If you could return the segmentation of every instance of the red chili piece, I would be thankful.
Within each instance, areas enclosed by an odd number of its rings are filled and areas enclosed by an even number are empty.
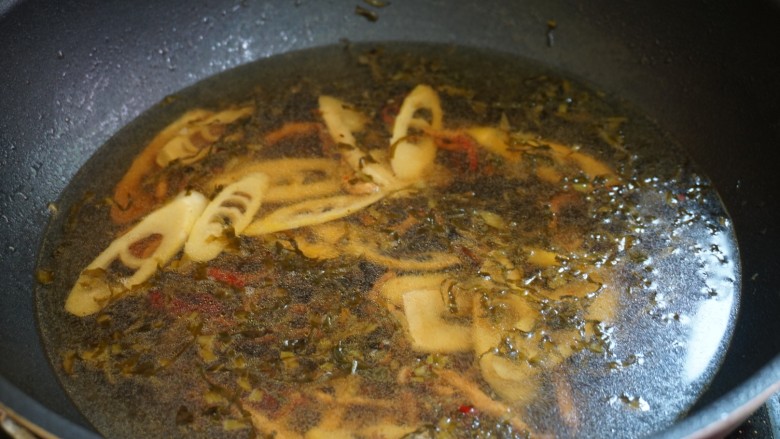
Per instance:
[[[223,308],[220,302],[215,298],[209,294],[197,294],[192,296],[188,296],[186,301],[177,297],[173,297],[168,299],[159,291],[155,290],[150,292],[148,296],[149,298],[150,307],[154,309],[164,311],[174,316],[178,316],[192,312],[197,311],[204,315],[213,316],[219,315],[223,312]]]
[[[463,414],[472,414],[475,412],[475,408],[471,405],[463,405],[459,406],[458,411]]]
[[[240,273],[238,273],[213,267],[209,267],[207,270],[207,276],[219,282],[225,283],[236,288],[243,288],[246,284],[245,280]]]
[[[459,246],[458,248],[462,254],[466,256],[472,266],[478,267],[483,264],[479,257],[472,251],[468,248],[463,246]]]
[[[461,151],[467,154],[469,171],[474,172],[478,170],[478,160],[477,143],[469,136],[465,134],[448,134],[440,133],[435,136],[435,143],[439,148],[451,151]]]
[[[400,110],[400,103],[397,101],[390,102],[381,109],[380,114],[381,118],[385,124],[389,126],[393,126],[397,115]]]
[[[150,292],[148,296],[149,298],[150,306],[154,309],[159,310],[163,310],[167,307],[163,296],[160,291],[155,290]]]

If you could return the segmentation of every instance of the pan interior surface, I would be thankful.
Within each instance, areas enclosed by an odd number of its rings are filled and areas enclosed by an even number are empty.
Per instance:
[[[237,437],[270,434],[257,413],[297,434],[308,431],[289,422],[321,427],[326,414],[313,412],[305,394],[285,401],[281,395],[296,386],[320,386],[327,400],[330,377],[378,379],[353,358],[346,369],[324,363],[311,366],[326,373],[307,375],[314,383],[285,373],[312,359],[297,339],[286,338],[237,355],[235,351],[246,339],[273,339],[274,328],[262,325],[238,334],[228,327],[206,333],[185,322],[205,309],[188,308],[187,313],[145,316],[137,310],[155,306],[160,286],[176,284],[172,270],[164,269],[130,295],[89,316],[77,317],[63,307],[84,268],[133,222],[119,226],[109,223],[115,184],[154,135],[192,108],[220,109],[232,106],[253,106],[255,113],[240,129],[244,138],[259,138],[291,121],[319,123],[318,96],[329,95],[353,104],[377,124],[393,123],[382,118],[418,84],[427,84],[441,97],[446,119],[498,127],[524,146],[521,162],[534,161],[539,170],[557,149],[544,142],[552,140],[568,146],[566,157],[596,157],[614,170],[617,183],[553,177],[551,172],[516,176],[517,181],[555,180],[558,188],[547,203],[518,194],[518,187],[489,188],[480,197],[506,200],[508,192],[519,196],[505,204],[518,210],[498,214],[514,218],[509,226],[481,208],[473,210],[489,230],[517,227],[517,232],[585,224],[584,240],[590,251],[552,257],[544,270],[531,262],[530,250],[511,262],[526,265],[518,284],[532,289],[552,272],[587,280],[582,265],[611,271],[614,315],[599,319],[576,307],[606,296],[599,286],[579,297],[575,291],[534,301],[546,326],[524,327],[513,334],[537,341],[534,350],[558,343],[558,358],[545,368],[534,363],[549,361],[519,348],[496,346],[493,353],[540,369],[512,386],[527,386],[532,396],[515,404],[504,402],[522,422],[487,413],[466,388],[438,383],[440,364],[478,362],[486,352],[473,356],[418,353],[419,368],[410,368],[413,387],[435,389],[462,403],[427,407],[431,411],[413,416],[421,425],[389,436],[443,437],[454,424],[465,438],[475,432],[514,435],[546,433],[562,437],[608,437],[620,433],[644,436],[671,425],[691,407],[712,378],[726,350],[739,304],[740,262],[732,224],[713,187],[676,144],[628,104],[517,57],[462,47],[402,43],[338,45],[276,56],[228,71],[171,96],[119,132],[89,160],[62,194],[39,256],[36,303],[40,329],[52,364],[69,396],[100,433],[110,437],[216,436]],[[495,180],[477,177],[492,160],[483,150],[474,161],[466,149],[452,152],[455,186],[472,195]],[[240,300],[249,288],[205,268],[195,292],[212,300]],[[281,309],[314,303],[296,280],[282,276],[278,283],[293,296]],[[272,390],[263,370],[246,370],[247,356],[269,356],[268,364],[281,370]],[[347,407],[356,417],[401,410],[401,400],[386,399],[390,408],[366,408],[356,399]],[[281,147],[306,150],[322,146],[315,138],[280,143]],[[502,391],[486,384],[477,374],[472,380],[482,393],[502,401]],[[387,273],[364,261],[356,271],[375,280]],[[203,352],[213,340],[226,346],[223,358],[212,358]],[[179,325],[192,343],[170,341]],[[289,155],[266,146],[262,153],[275,159]],[[459,256],[478,265],[484,261],[469,250]],[[198,173],[197,166],[181,165],[181,174]],[[165,358],[153,346],[174,347]],[[393,380],[400,380],[399,368],[388,367]],[[396,334],[383,334],[386,339],[404,336],[401,324]],[[526,250],[539,242],[512,244]],[[564,331],[573,335],[561,342],[555,338]],[[577,199],[570,209],[553,207]],[[234,311],[218,318],[231,320]]]

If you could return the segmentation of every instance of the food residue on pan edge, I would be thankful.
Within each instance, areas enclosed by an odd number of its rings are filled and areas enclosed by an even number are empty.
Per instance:
[[[92,255],[71,255],[68,263],[45,269],[43,290],[59,289],[59,321],[42,330],[60,367],[64,384],[81,408],[103,433],[113,437],[135,418],[149,419],[149,432],[180,435],[358,437],[575,436],[605,433],[601,420],[663,426],[684,410],[701,390],[727,329],[702,342],[703,314],[727,319],[736,301],[737,264],[730,227],[714,192],[665,142],[656,156],[641,147],[664,138],[631,138],[632,119],[572,82],[530,72],[511,79],[497,73],[480,85],[469,81],[468,67],[448,68],[448,60],[385,49],[336,55],[350,59],[335,81],[302,75],[274,92],[247,90],[241,99],[209,105],[198,103],[180,113],[141,150],[107,196],[72,204],[57,250],[62,258],[87,228],[95,231]],[[109,396],[131,395],[132,402],[113,402],[114,419],[102,419],[84,397],[96,385]],[[674,388],[685,397],[674,410],[658,407]],[[506,93],[490,90],[506,80]],[[698,307],[725,311],[696,313]]]

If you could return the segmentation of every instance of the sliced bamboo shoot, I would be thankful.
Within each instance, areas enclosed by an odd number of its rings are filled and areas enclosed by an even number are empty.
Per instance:
[[[526,361],[518,361],[514,362],[491,353],[487,353],[480,358],[480,366],[483,378],[497,394],[506,401],[513,404],[530,400],[535,394],[537,387],[537,379],[538,369],[531,366]]]
[[[257,162],[243,163],[216,177],[209,184],[209,188],[213,189],[231,184],[252,173],[263,173],[269,177],[269,186],[264,196],[264,203],[292,202],[315,197],[322,197],[335,194],[341,190],[339,179],[339,164],[336,160],[317,158],[284,158]]]
[[[488,311],[481,302],[479,296],[475,295],[473,299],[474,345],[475,353],[480,356],[498,346],[504,334],[517,330],[529,332],[533,329],[539,314],[524,299],[515,295],[510,295],[502,301],[497,301],[492,305],[502,307],[505,311],[497,321],[491,319]],[[528,357],[532,358],[539,354],[539,348],[529,340],[520,347]]]
[[[264,195],[268,188],[269,177],[262,173],[251,173],[240,180],[224,188],[219,194],[206,208],[193,227],[184,249],[186,256],[195,261],[207,261],[217,257],[228,244],[225,235],[227,225],[231,227],[237,237],[249,225],[260,206]]]
[[[208,117],[214,113],[201,109],[195,109],[187,112],[180,117],[155,136],[152,140],[134,160],[129,168],[115,188],[111,210],[111,220],[118,224],[128,223],[150,212],[154,206],[159,200],[152,194],[142,189],[142,183],[149,174],[159,168],[156,158],[162,148],[183,129],[190,124]]]
[[[428,252],[415,254],[415,258],[397,258],[384,254],[374,247],[359,243],[353,242],[347,247],[347,251],[353,255],[362,257],[374,263],[393,269],[407,271],[437,271],[460,264],[460,260],[457,256],[450,253],[440,252]]]
[[[174,137],[168,140],[156,156],[156,162],[158,166],[165,167],[176,160],[188,165],[200,160],[208,153],[208,147],[218,140],[222,134],[225,126],[238,120],[250,116],[255,110],[251,107],[243,107],[225,110],[201,119],[188,122],[185,126],[181,127]]]
[[[319,105],[320,113],[326,125],[331,136],[335,142],[349,145],[355,147],[356,143],[353,133],[362,131],[367,121],[367,118],[347,104],[340,100],[330,96],[319,96]]]
[[[352,108],[347,104],[340,100],[330,96],[320,96],[319,101],[320,113],[334,142],[341,147],[341,153],[344,159],[355,172],[359,172],[369,177],[376,185],[385,188],[397,187],[396,179],[388,168],[374,159],[371,155],[357,144],[353,133],[362,131],[367,121],[366,117]]]
[[[127,293],[130,289],[148,280],[160,267],[165,265],[182,247],[196,220],[206,207],[207,199],[198,192],[182,193],[172,201],[147,216],[127,233],[114,240],[81,274],[66,300],[65,309],[69,312],[78,316],[90,315],[102,309],[109,301]],[[117,260],[126,267],[135,271],[132,275],[121,279],[122,288],[118,291],[112,291],[107,282],[94,274],[105,270]],[[134,245],[151,237],[159,237],[159,241],[151,255],[136,256],[131,249]]]
[[[436,155],[437,149],[432,138],[423,138],[414,143],[407,140],[401,140],[396,144],[391,162],[392,169],[395,175],[400,179],[406,181],[415,181],[420,179],[429,168],[433,165]]]
[[[443,282],[447,279],[447,275],[442,273],[431,273],[429,274],[396,276],[386,281],[382,286],[380,290],[383,297],[392,305],[399,307],[403,306],[403,295],[407,292],[415,290],[439,290]]]
[[[466,397],[474,405],[477,410],[498,418],[507,420],[514,428],[521,432],[530,432],[529,428],[512,408],[503,403],[492,398],[483,392],[478,385],[454,371],[445,369],[436,372],[438,376],[451,385]]]
[[[411,129],[424,130],[441,130],[443,115],[438,95],[429,85],[418,85],[404,100],[395,121],[390,144],[394,149],[390,163],[393,173],[400,179],[406,181],[415,181],[421,178],[425,170],[433,164],[437,150],[432,138],[426,135],[420,134],[418,139],[413,140]],[[421,110],[427,110],[430,114],[430,121],[415,115]]]
[[[295,242],[298,249],[301,253],[308,258],[318,260],[333,259],[342,254],[339,249],[335,246],[326,242],[310,240],[308,236],[304,235],[295,237]]]
[[[375,194],[358,196],[352,195],[342,195],[305,201],[281,208],[254,222],[245,229],[245,235],[254,236],[324,223],[348,216],[380,200],[385,194],[380,192]]]
[[[469,351],[472,347],[471,336],[471,330],[468,326],[449,323],[442,318],[448,311],[438,289],[423,289],[405,292],[403,298],[404,314],[408,324],[409,334],[411,336],[413,348],[420,351],[445,353]]]

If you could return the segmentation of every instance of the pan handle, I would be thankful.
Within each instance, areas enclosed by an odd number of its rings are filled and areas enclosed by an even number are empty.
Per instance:
[[[751,399],[718,420],[686,437],[686,439],[707,439],[722,438],[735,429],[746,420],[764,404],[767,404],[773,422],[780,421],[780,380],[769,386],[764,390]],[[780,429],[778,425],[772,425],[775,430]]]
[[[21,419],[16,416],[12,411],[2,404],[0,404],[0,425],[5,433],[10,437],[14,439],[35,439],[38,437],[28,429],[22,425]]]

